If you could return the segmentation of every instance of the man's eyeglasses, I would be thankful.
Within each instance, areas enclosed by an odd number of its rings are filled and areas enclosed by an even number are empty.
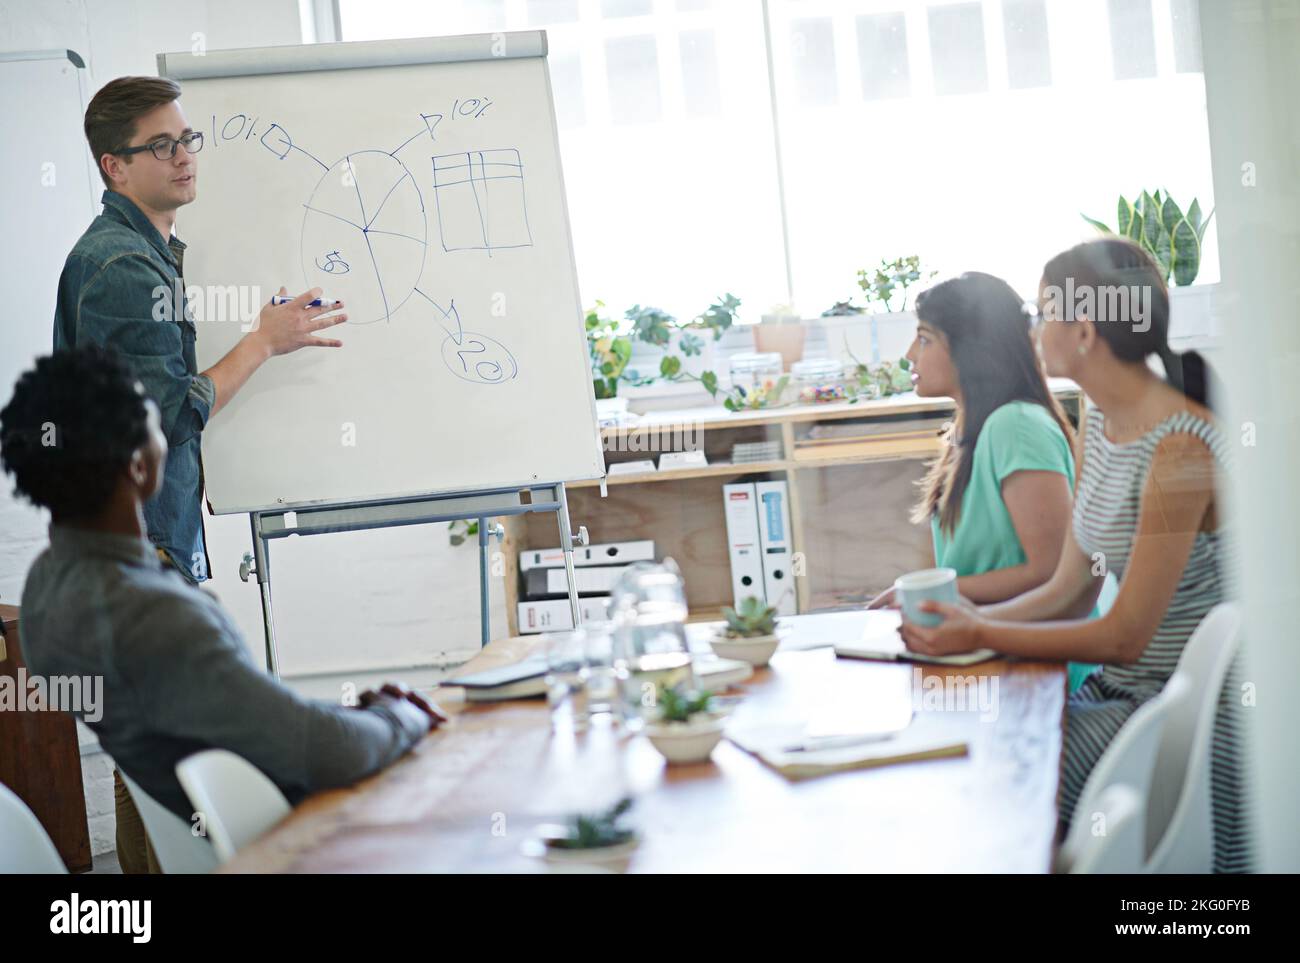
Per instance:
[[[203,133],[194,130],[178,139],[167,137],[159,138],[146,145],[131,147],[115,152],[119,157],[149,151],[159,160],[166,161],[174,157],[178,145],[184,147],[188,154],[195,154],[201,150],[203,143]]]

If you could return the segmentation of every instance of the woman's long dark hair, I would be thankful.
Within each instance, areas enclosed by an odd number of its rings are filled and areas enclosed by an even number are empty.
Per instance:
[[[1043,286],[1059,292],[1075,291],[1076,296],[1091,289],[1095,328],[1117,359],[1142,364],[1149,355],[1156,354],[1163,364],[1169,384],[1197,403],[1210,408],[1209,391],[1210,369],[1197,351],[1174,352],[1168,342],[1170,309],[1168,291],[1161,272],[1151,255],[1137,244],[1125,238],[1103,237],[1081,243],[1053,257],[1043,268]],[[1119,301],[1106,293],[1122,290],[1144,292],[1149,315],[1138,325],[1129,301]],[[1129,307],[1128,316],[1111,317],[1112,310],[1118,303]],[[1061,319],[1068,322],[1076,319],[1068,309]]]
[[[1051,413],[1072,447],[1074,433],[1060,406],[1049,389],[1030,335],[1030,318],[1022,300],[1005,280],[979,272],[969,272],[925,290],[915,302],[919,320],[946,337],[963,402],[948,436],[944,451],[931,465],[921,484],[923,494],[912,516],[919,523],[937,515],[942,529],[950,534],[956,528],[963,496],[971,476],[976,444],[987,417],[1000,406],[1017,400],[1040,404]]]

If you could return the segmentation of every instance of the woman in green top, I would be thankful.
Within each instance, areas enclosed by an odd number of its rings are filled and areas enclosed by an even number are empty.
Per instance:
[[[956,409],[943,452],[930,466],[912,520],[931,524],[936,565],[956,569],[960,594],[978,604],[1006,600],[1047,582],[1055,569],[1070,521],[1074,483],[1073,431],[1048,387],[1030,336],[1030,319],[1023,302],[1006,282],[985,273],[969,272],[924,291],[917,299],[918,331],[907,354],[918,396],[954,398]],[[1072,692],[1095,666],[1070,664],[1070,688]],[[892,589],[873,600],[869,608],[894,604]]]

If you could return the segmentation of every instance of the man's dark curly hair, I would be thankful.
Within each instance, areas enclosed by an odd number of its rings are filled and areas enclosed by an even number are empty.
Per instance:
[[[10,401],[0,412],[0,467],[14,476],[16,491],[38,506],[47,507],[55,520],[92,517],[104,508],[134,452],[148,440],[146,399],[126,365],[113,351],[89,345],[40,358],[33,369],[20,376]]]

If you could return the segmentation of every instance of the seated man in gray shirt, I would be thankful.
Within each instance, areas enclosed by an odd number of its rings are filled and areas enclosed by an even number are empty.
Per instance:
[[[398,759],[444,718],[420,696],[395,684],[363,695],[357,708],[303,699],[254,666],[236,624],[213,597],[162,564],[146,533],[142,506],[161,486],[167,450],[158,410],[114,353],[88,346],[43,358],[18,381],[12,400],[0,413],[0,466],[14,475],[17,492],[51,512],[50,545],[31,566],[22,597],[23,649],[31,672],[46,677],[103,677],[102,705],[80,712],[118,766],[159,802],[188,821],[193,811],[173,771],[178,761],[199,750],[219,747],[240,755],[266,774],[294,804],[312,791],[348,785]]]

